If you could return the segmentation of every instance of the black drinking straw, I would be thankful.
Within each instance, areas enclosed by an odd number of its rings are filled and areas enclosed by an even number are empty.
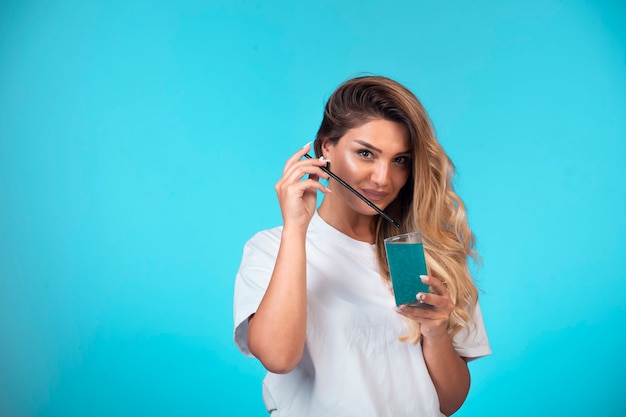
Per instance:
[[[393,224],[398,228],[400,228],[400,224],[385,213],[373,203],[332,172],[325,166],[322,166],[321,169],[330,176],[353,193],[368,205],[376,211],[384,218]],[[308,159],[313,159],[308,153],[303,156]]]

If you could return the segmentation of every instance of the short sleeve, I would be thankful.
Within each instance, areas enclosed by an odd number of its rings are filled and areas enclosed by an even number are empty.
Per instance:
[[[280,233],[276,228],[268,231],[259,232],[248,241],[244,246],[242,258],[235,280],[233,311],[234,321],[234,341],[241,352],[247,356],[253,356],[250,352],[248,346],[248,318],[255,313],[267,289],[273,270],[280,240]]]
[[[464,328],[455,335],[453,339],[453,344],[455,349],[460,356],[465,358],[468,362],[491,354],[492,352],[489,343],[479,303],[477,303],[474,311],[473,320]]]

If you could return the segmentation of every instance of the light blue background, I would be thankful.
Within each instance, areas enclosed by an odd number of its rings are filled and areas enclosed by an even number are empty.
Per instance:
[[[441,141],[458,167],[458,191],[465,200],[485,263],[476,276],[494,355],[472,363],[472,391],[459,416],[624,415],[625,277],[626,226],[623,204],[626,193],[626,12],[622,1],[477,1],[473,2],[353,1],[258,2],[241,0],[165,2],[119,1],[3,1],[0,5],[0,385],[0,416],[263,416],[260,364],[239,354],[232,341],[232,287],[244,242],[257,230],[281,223],[273,186],[287,157],[316,134],[325,100],[341,81],[365,71],[394,77],[412,89],[430,112]]]

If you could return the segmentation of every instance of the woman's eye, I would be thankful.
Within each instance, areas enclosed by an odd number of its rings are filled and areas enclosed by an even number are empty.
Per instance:
[[[401,157],[397,157],[395,160],[396,163],[404,165],[409,163],[409,158],[405,156],[399,156]]]
[[[365,158],[371,158],[373,156],[371,152],[368,150],[359,150],[358,153],[361,156]]]

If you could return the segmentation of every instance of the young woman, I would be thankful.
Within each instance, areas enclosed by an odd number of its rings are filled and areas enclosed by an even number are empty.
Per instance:
[[[454,166],[436,139],[425,109],[409,90],[393,80],[378,76],[363,76],[346,81],[329,97],[314,145],[316,159],[302,159],[311,149],[308,143],[287,161],[276,188],[283,219],[283,226],[259,232],[246,243],[236,280],[234,302],[235,342],[244,354],[256,357],[269,372],[263,382],[263,399],[271,416],[449,416],[461,407],[471,386],[467,361],[491,353],[467,260],[474,256],[474,237],[467,221],[464,205],[453,189]],[[416,299],[432,308],[395,307],[383,241],[386,237],[421,230],[429,275],[422,279],[434,291],[416,294]],[[401,224],[400,230],[322,170],[325,166]],[[325,196],[317,210],[317,191]],[[328,180],[327,188],[320,180]]]

